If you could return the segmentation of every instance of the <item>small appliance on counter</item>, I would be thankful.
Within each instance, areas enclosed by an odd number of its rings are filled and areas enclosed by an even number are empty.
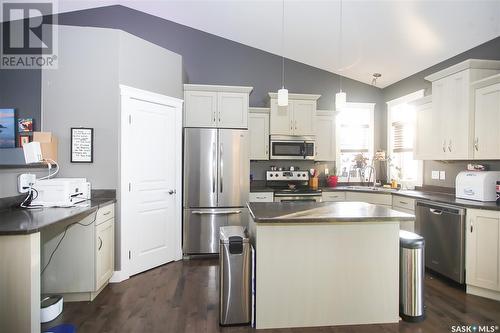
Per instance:
[[[496,200],[496,190],[495,190],[497,182],[500,181],[500,171],[461,171],[456,178],[456,197],[466,199],[486,202]]]
[[[33,205],[40,205],[44,207],[70,207],[88,200],[91,198],[91,186],[86,178],[52,178],[54,179],[36,180],[35,185],[32,187],[37,191],[37,195],[33,201]]]

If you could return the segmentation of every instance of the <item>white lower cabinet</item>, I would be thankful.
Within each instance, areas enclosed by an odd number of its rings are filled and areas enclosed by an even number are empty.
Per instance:
[[[273,202],[274,200],[274,196],[273,192],[250,192],[249,195],[249,202]]]
[[[41,288],[42,294],[62,294],[65,301],[92,301],[107,284],[113,273],[114,269],[114,203],[100,208],[96,213],[92,213],[84,218],[67,221],[73,224],[67,229],[66,234],[57,248],[57,244],[63,235],[65,226],[57,225],[44,229],[41,233],[41,268],[47,267],[41,276]],[[52,253],[53,255],[48,266],[47,264]]]
[[[336,202],[345,201],[346,199],[346,192],[337,191],[333,191],[331,192],[322,192],[322,201],[325,202]]]
[[[356,201],[369,203],[377,205],[392,206],[392,195],[384,193],[375,193],[355,192],[346,192],[346,201]]]
[[[485,297],[497,300],[500,300],[500,211],[467,209],[466,216],[467,223],[466,234],[466,275],[467,293]]]
[[[408,214],[415,215],[415,204],[416,200],[412,198],[404,197],[405,196],[392,195],[392,209]],[[412,232],[416,231],[415,230],[415,220],[411,221],[400,221],[400,230],[404,230]]]

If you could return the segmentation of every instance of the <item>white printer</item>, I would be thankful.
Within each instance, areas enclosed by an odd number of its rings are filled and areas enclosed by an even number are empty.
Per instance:
[[[52,178],[54,179],[36,180],[35,185],[32,187],[38,192],[38,196],[33,200],[32,205],[41,205],[45,207],[69,207],[85,201],[91,198],[91,186],[89,182],[87,182],[86,178]]]
[[[500,171],[461,171],[456,178],[456,197],[466,199],[481,201],[496,201],[496,182],[500,180]]]

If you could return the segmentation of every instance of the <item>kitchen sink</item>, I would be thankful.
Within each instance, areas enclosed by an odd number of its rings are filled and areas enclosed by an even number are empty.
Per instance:
[[[381,187],[365,186],[347,186],[344,188],[348,189],[357,190],[369,191],[380,192],[394,192],[398,191],[397,189],[385,188]]]

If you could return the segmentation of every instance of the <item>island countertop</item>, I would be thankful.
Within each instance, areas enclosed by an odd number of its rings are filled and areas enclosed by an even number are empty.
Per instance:
[[[309,222],[357,222],[390,221],[413,221],[415,216],[407,213],[399,212],[387,207],[361,202],[275,202],[271,203],[263,202],[251,202],[247,204],[251,216],[254,221],[258,223],[287,223],[294,222],[298,223]]]

